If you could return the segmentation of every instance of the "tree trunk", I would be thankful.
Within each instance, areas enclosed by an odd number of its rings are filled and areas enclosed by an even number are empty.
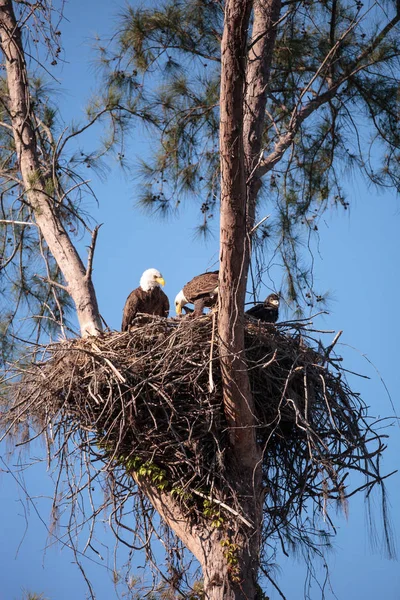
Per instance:
[[[220,351],[223,376],[224,405],[231,433],[230,439],[235,452],[247,466],[253,466],[255,443],[253,404],[244,354],[244,306],[248,267],[246,224],[246,189],[244,155],[242,136],[243,130],[243,97],[245,66],[246,40],[251,4],[250,0],[227,0],[225,11],[225,22],[222,47],[220,112],[221,193],[220,240],[219,316],[218,320],[219,334],[222,343]]]
[[[45,182],[37,152],[35,128],[33,124],[28,77],[21,39],[21,33],[16,20],[11,0],[0,0],[0,26],[1,46],[5,60],[9,98],[8,107],[21,174],[27,199],[34,212],[36,222],[53,256],[61,270],[66,281],[68,291],[75,303],[82,336],[97,335],[102,329],[95,293],[91,278],[90,268],[85,268],[60,219],[57,215],[56,204],[47,196]]]
[[[209,596],[213,598],[255,598],[262,512],[261,453],[256,440],[256,417],[245,357],[244,328],[244,305],[250,256],[249,237],[247,233],[247,195],[245,158],[243,142],[244,95],[246,75],[247,35],[252,4],[251,0],[226,0],[224,30],[221,47],[220,141],[221,167],[220,265],[218,330],[219,334],[224,408],[230,432],[231,455],[229,468],[232,475],[232,483],[239,496],[243,516],[252,523],[251,528],[244,528],[242,523],[237,523],[236,530],[231,537],[237,548],[238,571],[235,575],[236,582],[231,580],[231,596]]]
[[[249,233],[253,228],[255,223],[256,201],[261,185],[261,178],[258,174],[257,167],[262,158],[263,141],[263,134],[265,130],[266,114],[267,87],[269,83],[272,59],[275,45],[277,30],[276,25],[279,19],[281,7],[281,0],[255,0],[254,5],[252,34],[247,66],[246,82],[244,125],[243,138],[246,166],[247,184],[248,218],[247,225]]]
[[[190,514],[184,513],[178,501],[173,498],[168,493],[158,489],[144,478],[139,477],[132,471],[132,476],[141,490],[150,501],[161,517],[199,561],[203,571],[205,600],[254,600],[256,596],[256,579],[258,564],[258,543],[254,544],[250,530],[243,532],[239,530],[234,532],[237,527],[235,520],[225,524],[221,529],[214,528],[206,522],[201,524],[197,518],[194,522]],[[239,487],[240,477],[237,482],[232,482],[233,487]]]

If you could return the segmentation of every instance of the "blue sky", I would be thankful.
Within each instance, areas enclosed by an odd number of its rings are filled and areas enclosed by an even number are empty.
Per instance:
[[[353,389],[359,391],[375,416],[393,414],[392,407],[380,378],[384,380],[399,414],[400,371],[398,367],[400,324],[397,313],[399,290],[398,266],[400,245],[400,203],[393,193],[376,193],[355,176],[347,185],[351,211],[329,210],[320,226],[320,255],[316,260],[316,276],[319,289],[331,293],[330,314],[320,318],[317,324],[323,329],[344,330],[338,350],[345,356],[347,368],[371,376],[370,380],[351,378]],[[124,301],[130,291],[137,286],[142,272],[149,267],[159,268],[166,280],[165,290],[172,304],[175,295],[187,280],[214,264],[218,257],[217,239],[204,243],[193,239],[197,213],[188,204],[178,217],[163,221],[143,215],[135,206],[136,183],[113,168],[109,179],[104,183],[94,179],[93,184],[99,200],[99,208],[91,201],[87,208],[95,219],[103,225],[100,231],[94,266],[94,279],[101,311],[110,327],[119,329]],[[0,557],[1,573],[0,600],[19,599],[22,589],[45,593],[50,600],[67,600],[86,597],[86,586],[69,550],[49,543],[47,533],[52,485],[44,465],[37,465],[25,472],[25,482],[41,518],[27,502],[21,488],[9,474],[0,474],[0,505],[3,516],[0,522]],[[396,562],[385,559],[379,548],[373,549],[369,538],[364,500],[361,496],[351,500],[348,520],[338,515],[338,534],[329,561],[333,589],[340,600],[377,600],[399,600],[400,570]],[[56,73],[62,82],[58,102],[65,119],[83,117],[85,102],[95,87],[92,40],[95,33],[109,35],[121,4],[104,0],[69,1],[66,6],[67,21],[62,26],[66,64]],[[281,555],[278,579],[289,599],[297,600],[302,597],[304,575],[301,560],[286,559]],[[104,551],[104,560],[84,563],[89,572],[98,600],[114,598],[114,590],[106,562],[112,567],[112,555]],[[384,461],[385,473],[398,468],[400,452],[400,430],[395,426],[389,430],[388,448]],[[387,483],[396,538],[400,532],[400,477],[397,473]],[[130,143],[131,152],[139,155],[146,152],[147,144],[143,132],[136,130]],[[30,449],[30,461],[44,452],[44,448],[39,442]],[[100,534],[100,543],[113,544],[106,527]],[[321,598],[316,587],[311,600]],[[279,597],[269,590],[272,600]],[[327,599],[335,597],[327,590]],[[276,285],[280,286],[278,270]]]

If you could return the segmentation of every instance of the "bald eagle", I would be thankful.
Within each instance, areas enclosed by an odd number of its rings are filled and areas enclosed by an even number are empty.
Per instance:
[[[176,312],[179,316],[182,312],[182,308],[186,306],[189,302],[194,304],[194,311],[193,316],[202,315],[204,307],[212,307],[216,304],[218,297],[218,281],[219,271],[215,271],[213,272],[207,272],[199,275],[190,280],[177,295],[175,299],[175,304]]]
[[[279,304],[280,302],[278,294],[273,293],[268,296],[264,302],[257,304],[248,310],[247,309],[246,314],[259,320],[264,322],[273,323],[277,321],[279,314]]]
[[[144,272],[140,280],[140,286],[132,291],[129,295],[124,306],[122,323],[121,328],[122,331],[128,331],[137,313],[143,313],[167,317],[169,313],[169,302],[168,298],[159,285],[165,285],[164,279],[158,270],[151,268]]]

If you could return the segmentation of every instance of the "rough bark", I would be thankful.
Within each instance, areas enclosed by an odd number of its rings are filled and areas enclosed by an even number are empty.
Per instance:
[[[193,522],[189,514],[184,514],[178,501],[165,492],[160,490],[143,478],[138,478],[135,473],[131,473],[139,487],[149,500],[162,518],[200,563],[203,572],[205,600],[252,600],[256,597],[255,586],[255,575],[257,571],[257,560],[252,553],[248,534],[240,531],[233,532],[235,526],[216,529],[206,523],[202,525],[197,521]],[[236,574],[236,566],[227,556],[229,549],[237,547],[238,569]],[[237,552],[233,551],[234,557]]]
[[[249,239],[247,235],[247,193],[245,156],[243,142],[244,96],[246,72],[247,36],[252,3],[248,0],[227,0],[225,7],[225,19],[221,50],[220,134],[221,176],[220,255],[219,309],[218,327],[220,340],[220,359],[222,374],[224,408],[230,431],[232,484],[241,498],[241,508],[245,517],[254,524],[251,531],[243,531],[239,525],[235,534],[239,537],[238,550],[240,589],[232,588],[233,598],[256,598],[257,565],[260,539],[259,532],[261,520],[261,490],[260,453],[256,439],[254,402],[252,397],[245,359],[244,332],[244,307],[249,261]],[[214,595],[209,597],[216,598],[230,597]]]
[[[243,129],[243,112],[246,42],[251,3],[247,0],[227,0],[225,12],[225,23],[222,45],[220,109],[221,195],[220,241],[219,317],[218,321],[220,338],[222,342],[221,353],[221,363],[223,371],[224,403],[229,425],[231,426],[231,442],[246,466],[252,466],[253,460],[252,455],[255,449],[254,416],[249,381],[244,359],[244,320],[243,311],[246,288],[248,264],[245,263],[246,253],[246,188],[244,154],[242,137]]]
[[[17,24],[11,0],[0,0],[0,26],[1,48],[4,55],[9,96],[8,107],[21,174],[27,199],[34,212],[36,222],[52,254],[63,274],[68,291],[75,303],[82,336],[97,335],[102,329],[94,288],[91,279],[90,268],[85,268],[61,221],[58,217],[55,203],[46,193],[45,181],[38,156],[35,129],[33,123],[27,71],[19,26]]]
[[[266,113],[267,89],[270,77],[271,67],[277,32],[276,25],[279,19],[281,7],[281,0],[254,0],[252,35],[248,57],[246,77],[245,105],[243,139],[246,165],[247,181],[247,223],[248,231],[252,230],[254,224],[257,196],[261,186],[261,178],[258,174],[257,167],[261,160],[263,145],[263,137],[266,121]]]

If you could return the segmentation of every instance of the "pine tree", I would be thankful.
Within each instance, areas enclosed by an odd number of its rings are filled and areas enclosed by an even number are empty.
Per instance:
[[[248,274],[257,238],[271,235],[270,227],[256,225],[263,198],[277,206],[277,245],[287,271],[288,296],[298,302],[302,294],[311,294],[307,272],[300,267],[296,237],[301,226],[314,231],[319,218],[331,202],[347,206],[340,180],[345,169],[357,167],[376,184],[398,187],[397,65],[399,56],[397,4],[389,3],[386,9],[357,2],[282,2],[278,0],[168,1],[155,8],[127,9],[114,47],[100,49],[106,79],[105,94],[93,104],[90,123],[108,113],[117,134],[127,129],[131,115],[147,123],[159,143],[151,163],[141,165],[147,188],[142,203],[163,212],[186,194],[198,200],[203,218],[201,229],[206,232],[209,217],[220,207],[220,269],[218,335],[223,411],[228,433],[223,452],[226,488],[190,491],[202,499],[203,519],[183,506],[188,491],[171,485],[162,469],[152,462],[112,454],[116,474],[123,466],[125,489],[136,486],[146,515],[149,501],[167,525],[200,562],[204,581],[204,597],[214,600],[265,597],[257,584],[267,535],[285,536],[292,544],[298,535],[300,544],[319,552],[310,535],[301,533],[304,496],[285,501],[286,515],[274,515],[273,496],[263,485],[264,454],[259,441],[255,401],[246,360],[244,306]],[[17,231],[21,265],[16,280],[19,293],[34,297],[56,323],[73,299],[82,336],[100,337],[102,326],[91,276],[96,228],[85,267],[67,231],[81,222],[80,206],[70,200],[74,174],[61,160],[66,141],[53,139],[54,116],[49,105],[36,100],[26,65],[20,25],[28,17],[33,28],[49,5],[0,0],[0,36],[6,71],[2,94],[4,150],[2,178],[5,184],[4,226]],[[33,245],[29,227],[36,227],[40,253],[45,259],[44,287],[34,296],[33,272],[25,268]],[[46,12],[44,42],[53,48],[58,36]],[[173,570],[177,550],[170,544],[171,586],[179,590],[181,574]],[[85,438],[85,445],[111,452],[98,432]],[[343,484],[334,471],[330,474],[337,499],[344,500]],[[317,478],[319,471],[311,459],[301,476]],[[368,119],[368,148],[358,122],[361,114]],[[368,161],[371,145],[378,143],[380,150],[374,166]],[[276,489],[284,487],[280,465],[274,465]],[[11,199],[15,180],[19,195],[17,204]],[[329,358],[328,348],[318,359],[323,365]],[[265,509],[272,524],[263,528]],[[90,348],[96,354],[101,343],[97,339]],[[111,365],[123,385],[124,377]],[[314,519],[309,528],[317,534]],[[1,241],[8,243],[6,228]],[[221,507],[230,513],[221,518]],[[236,507],[228,506],[233,495]],[[362,473],[372,477],[366,466]],[[9,264],[14,266],[13,250]]]

